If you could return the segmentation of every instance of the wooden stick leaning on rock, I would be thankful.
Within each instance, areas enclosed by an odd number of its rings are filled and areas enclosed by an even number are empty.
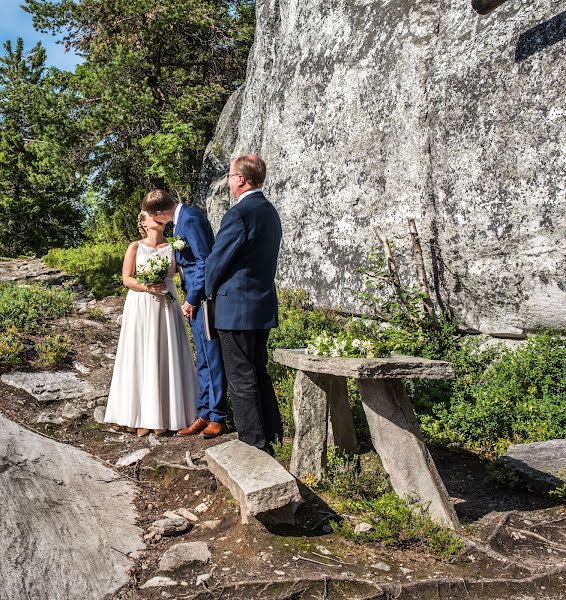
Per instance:
[[[386,237],[378,226],[374,226],[374,230],[379,240],[381,241],[386,260],[386,266],[393,286],[397,297],[403,306],[407,309],[407,313],[411,315],[410,307],[408,306],[404,291],[400,279],[395,260],[387,237]]]
[[[424,264],[423,255],[418,232],[414,218],[408,217],[407,219],[409,231],[411,238],[413,254],[415,259],[418,279],[422,294],[423,294],[422,302],[424,310],[427,312],[435,323],[437,322],[434,306],[430,298],[430,291],[426,271]]]

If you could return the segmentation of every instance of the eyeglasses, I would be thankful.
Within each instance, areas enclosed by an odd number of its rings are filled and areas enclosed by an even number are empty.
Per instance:
[[[228,174],[227,177],[228,179],[234,176],[244,176],[238,173],[235,174]]]

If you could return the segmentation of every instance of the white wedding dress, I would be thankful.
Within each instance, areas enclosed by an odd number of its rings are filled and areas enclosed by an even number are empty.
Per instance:
[[[166,255],[170,261],[169,274],[164,282],[177,301],[168,305],[164,296],[129,290],[125,301],[120,336],[104,422],[135,428],[180,430],[191,424],[196,417],[196,399],[198,392],[196,372],[179,300],[173,278],[176,267],[173,250],[170,245],[153,250],[139,241],[136,258],[136,269],[153,257]]]

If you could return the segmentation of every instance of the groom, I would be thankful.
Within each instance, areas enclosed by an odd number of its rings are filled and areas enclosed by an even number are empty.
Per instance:
[[[236,203],[224,216],[211,253],[206,260],[205,276],[207,297],[215,296],[215,323],[221,343],[235,421],[240,440],[273,454],[272,443],[282,440],[282,422],[271,379],[267,371],[267,343],[270,329],[278,326],[278,303],[274,282],[282,234],[281,221],[275,208],[266,198],[261,190],[266,174],[265,162],[258,155],[242,155],[231,162],[228,182]]]
[[[176,262],[182,269],[182,287],[187,296],[181,310],[189,320],[193,336],[196,353],[196,365],[199,388],[199,396],[197,400],[197,417],[193,423],[185,429],[178,431],[178,436],[193,435],[202,432],[205,438],[216,437],[228,432],[225,424],[226,414],[226,385],[220,343],[218,339],[210,341],[206,339],[202,310],[200,304],[201,300],[205,299],[204,286],[205,261],[211,250],[214,240],[212,228],[206,216],[198,209],[176,202],[165,190],[151,190],[144,198],[141,208],[148,212],[155,221],[165,224],[174,221],[174,235],[180,237],[186,244],[184,249],[175,251]]]

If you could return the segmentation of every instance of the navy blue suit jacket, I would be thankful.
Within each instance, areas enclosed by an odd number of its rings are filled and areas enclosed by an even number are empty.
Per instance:
[[[224,216],[211,253],[206,260],[206,296],[215,295],[215,325],[218,329],[229,330],[244,330],[269,329],[278,326],[278,305],[276,291],[274,282],[282,234],[281,221],[275,208],[265,197],[260,190],[247,196],[230,209]]]
[[[182,267],[183,275],[183,288],[186,293],[186,301],[193,306],[198,306],[201,300],[205,299],[205,261],[211,251],[214,241],[214,235],[210,223],[204,213],[196,208],[183,204],[180,210],[179,217],[173,234],[180,237],[187,244],[183,250],[174,252],[177,264]]]

